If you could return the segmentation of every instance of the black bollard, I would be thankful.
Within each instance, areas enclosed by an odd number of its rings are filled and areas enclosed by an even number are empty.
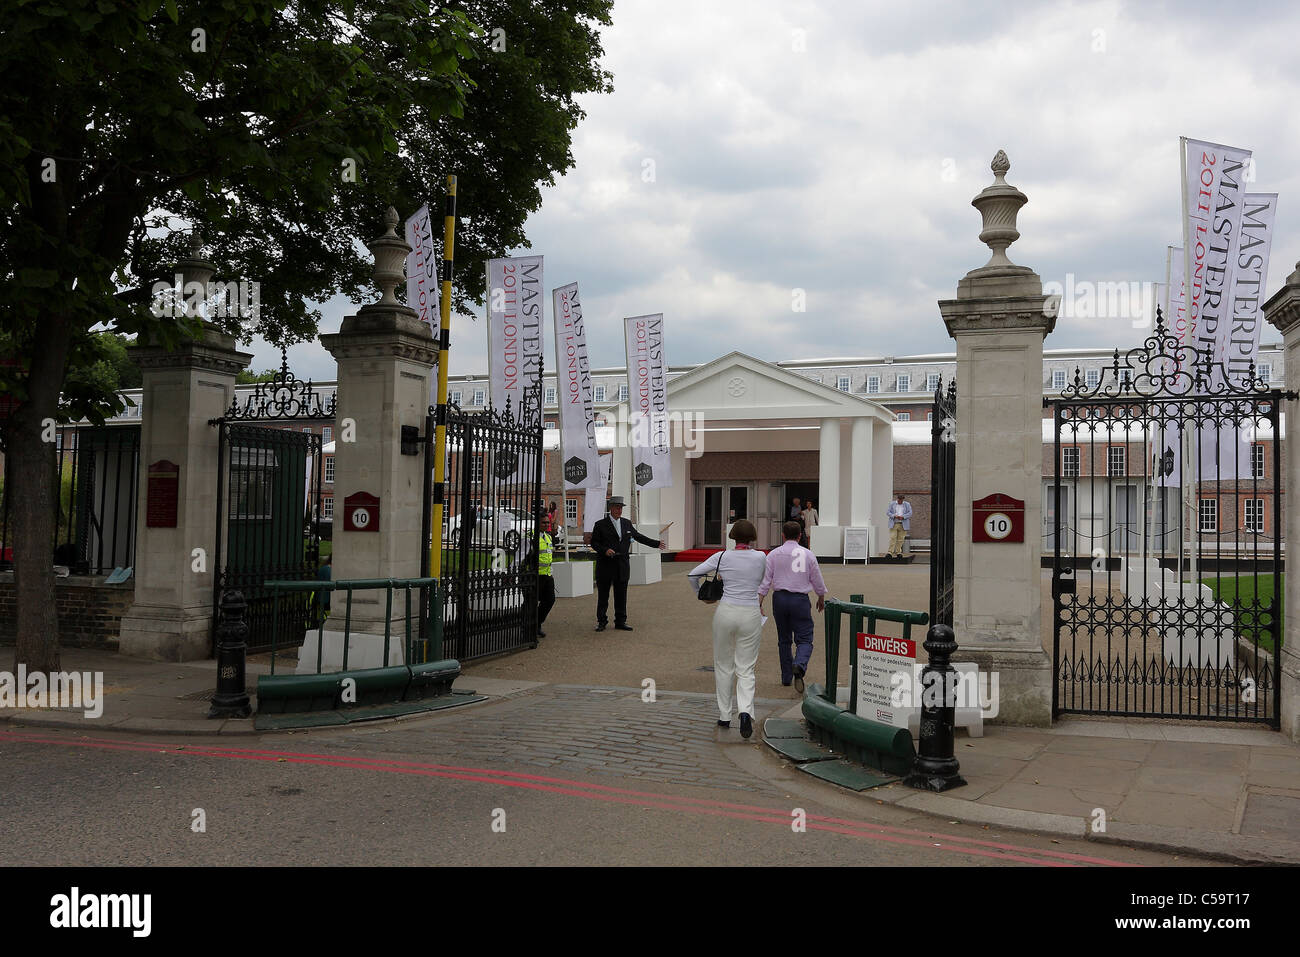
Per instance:
[[[954,755],[956,684],[956,673],[949,661],[957,646],[953,629],[946,624],[935,624],[929,630],[923,646],[929,655],[929,662],[921,674],[920,752],[914,760],[912,771],[903,779],[907,786],[939,792],[967,784],[959,774],[959,763]]]
[[[223,593],[220,608],[220,618],[217,630],[217,657],[218,679],[208,718],[250,717],[251,712],[250,700],[245,687],[248,624],[245,620],[247,604],[239,590],[230,590]]]

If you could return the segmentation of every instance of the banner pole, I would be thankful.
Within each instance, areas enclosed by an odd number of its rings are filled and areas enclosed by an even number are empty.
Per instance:
[[[440,309],[440,333],[437,381],[435,443],[435,460],[429,576],[441,580],[442,564],[442,534],[445,502],[447,398],[448,394],[448,366],[450,331],[457,177],[450,174],[447,178],[447,190],[444,219],[444,251],[441,282]]]

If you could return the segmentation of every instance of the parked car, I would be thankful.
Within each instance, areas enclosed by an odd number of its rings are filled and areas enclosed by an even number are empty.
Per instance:
[[[534,521],[522,510],[510,507],[499,507],[483,506],[475,509],[472,534],[470,540],[470,545],[491,548],[500,547],[510,552],[517,552],[534,534]],[[463,514],[458,514],[450,520],[447,532],[447,542],[452,548],[460,547],[462,528],[470,524],[467,520],[462,524]]]

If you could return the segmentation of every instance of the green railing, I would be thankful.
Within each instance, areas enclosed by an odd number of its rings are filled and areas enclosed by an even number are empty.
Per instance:
[[[856,714],[857,653],[856,635],[860,632],[870,633],[874,633],[878,620],[903,623],[903,638],[911,640],[911,625],[927,625],[930,619],[926,612],[906,611],[863,604],[863,595],[850,595],[850,601],[846,602],[835,599],[826,599],[824,612],[827,688],[826,694],[830,702],[836,702],[841,619],[843,615],[848,615],[851,629],[850,652],[850,684],[849,711]]]
[[[267,581],[264,586],[274,595],[273,616],[271,674],[275,674],[277,651],[274,638],[278,633],[279,602],[281,594],[298,592],[321,593],[346,592],[343,617],[344,640],[342,670],[348,670],[354,592],[384,589],[386,594],[384,623],[383,667],[389,667],[394,591],[403,592],[405,619],[405,662],[407,666],[442,660],[442,603],[437,594],[438,579],[432,578],[397,579],[391,578],[330,581]],[[338,602],[332,596],[330,615],[316,614],[317,674],[321,673],[324,628],[326,621],[337,621]],[[428,620],[420,620],[419,608],[428,608]],[[316,606],[323,609],[323,603],[318,601]],[[414,621],[416,625],[414,634],[411,627]]]

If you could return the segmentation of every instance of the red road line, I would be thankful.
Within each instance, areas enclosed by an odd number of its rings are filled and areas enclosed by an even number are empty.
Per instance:
[[[662,794],[524,773],[355,756],[342,756],[192,744],[170,747],[154,742],[83,737],[79,740],[48,739],[20,732],[0,731],[0,739],[141,753],[156,752],[245,760],[274,761],[441,777],[577,796],[611,803],[647,805],[663,809],[732,817],[786,825],[791,823],[787,812],[765,807]],[[1123,862],[932,832],[901,828],[818,815],[807,815],[811,828],[900,844],[935,847],[978,856],[1052,866],[1069,866],[1066,861],[1112,866],[1125,866]],[[934,837],[971,846],[962,848],[934,844]],[[1013,853],[990,854],[974,848],[987,847]],[[1022,853],[1060,859],[1051,861],[1022,857]]]

